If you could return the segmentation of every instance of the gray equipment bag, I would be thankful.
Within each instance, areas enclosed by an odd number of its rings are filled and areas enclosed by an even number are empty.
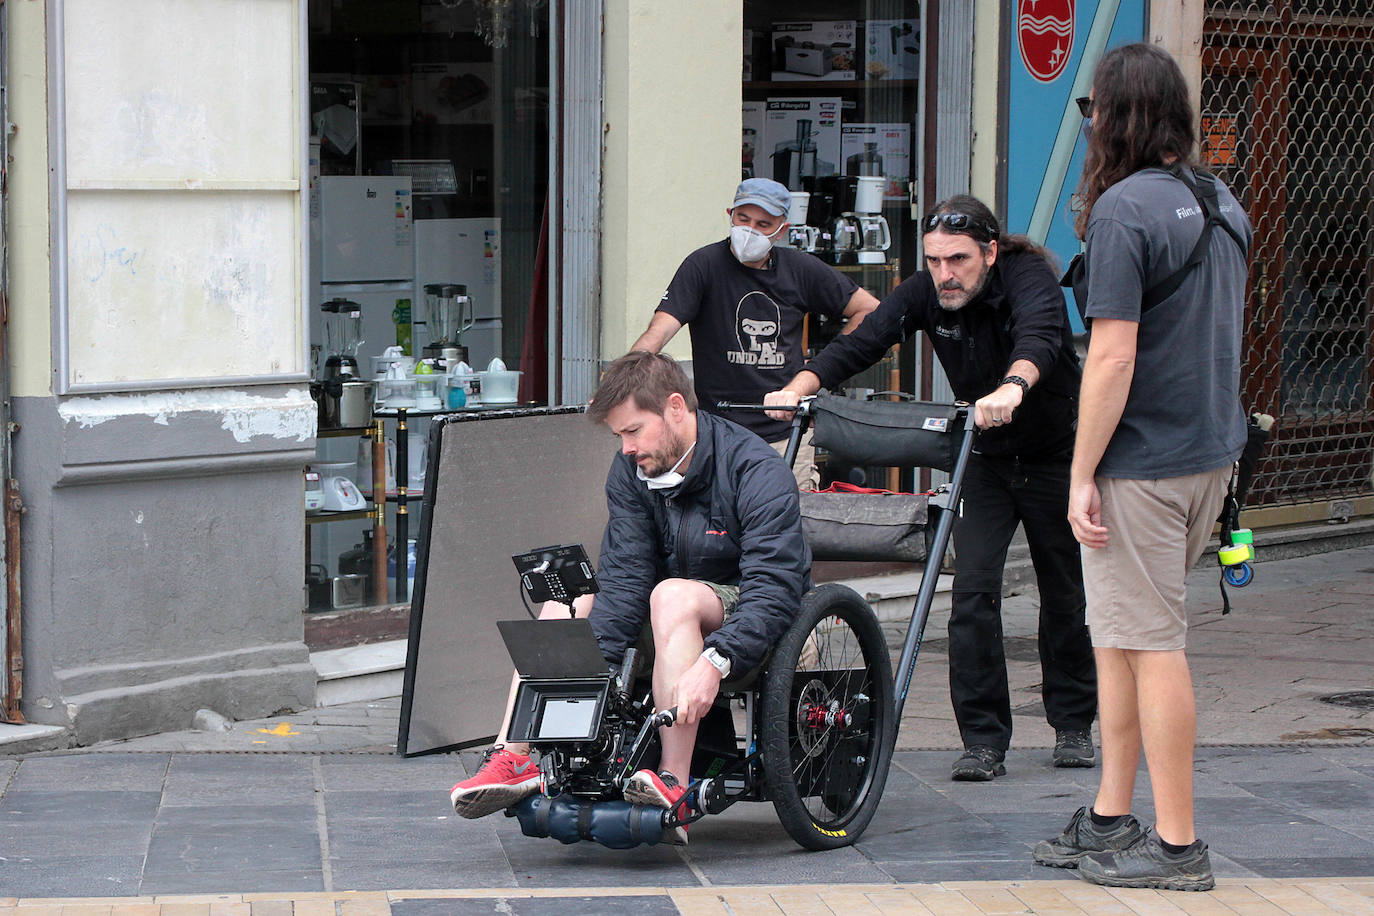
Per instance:
[[[928,496],[924,494],[904,494],[864,489],[836,483],[831,491],[814,492],[802,491],[799,495],[804,536],[816,560],[924,561],[928,554]]]
[[[812,402],[815,445],[840,456],[857,465],[887,467],[925,467],[948,471],[952,470],[963,430],[957,421],[958,411],[955,405],[915,401],[860,400],[823,393]],[[884,391],[875,397],[897,393]]]

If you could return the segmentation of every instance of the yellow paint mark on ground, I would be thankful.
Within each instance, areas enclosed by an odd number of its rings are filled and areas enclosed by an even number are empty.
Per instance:
[[[277,736],[295,736],[301,734],[293,730],[289,722],[282,722],[272,729],[261,728],[257,729],[257,733],[267,734]]]

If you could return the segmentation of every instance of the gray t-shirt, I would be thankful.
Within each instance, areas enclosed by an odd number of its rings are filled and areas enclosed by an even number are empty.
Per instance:
[[[1174,294],[1141,316],[1142,294],[1181,268],[1197,241],[1204,223],[1201,206],[1186,185],[1161,168],[1139,171],[1107,189],[1093,206],[1087,233],[1088,317],[1140,322],[1134,373],[1123,415],[1098,467],[1097,475],[1116,478],[1147,479],[1181,477],[1218,468],[1236,460],[1246,440],[1246,420],[1238,397],[1247,261],[1234,239],[1219,226],[1212,232],[1207,258],[1192,270]],[[1217,181],[1218,200],[1223,218],[1250,247],[1253,232],[1244,212],[1230,191]]]

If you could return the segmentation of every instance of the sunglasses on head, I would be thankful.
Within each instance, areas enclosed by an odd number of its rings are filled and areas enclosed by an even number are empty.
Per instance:
[[[1089,118],[1093,117],[1094,103],[1090,97],[1079,97],[1074,100],[1083,118]]]
[[[985,223],[967,214],[957,212],[931,213],[922,222],[922,230],[927,233],[932,232],[942,225],[948,230],[979,235],[986,241],[990,241],[996,237],[996,233]]]

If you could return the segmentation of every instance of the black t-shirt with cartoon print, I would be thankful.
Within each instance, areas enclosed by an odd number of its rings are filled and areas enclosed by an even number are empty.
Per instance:
[[[765,393],[781,388],[803,367],[802,332],[804,311],[840,317],[858,286],[849,278],[812,255],[795,249],[774,247],[766,269],[747,268],[736,259],[726,240],[699,248],[683,261],[657,308],[688,326],[692,347],[694,383],[701,408],[714,412],[718,400],[759,403]],[[731,411],[725,416],[772,442],[787,437],[791,424],[770,419],[761,412]]]

